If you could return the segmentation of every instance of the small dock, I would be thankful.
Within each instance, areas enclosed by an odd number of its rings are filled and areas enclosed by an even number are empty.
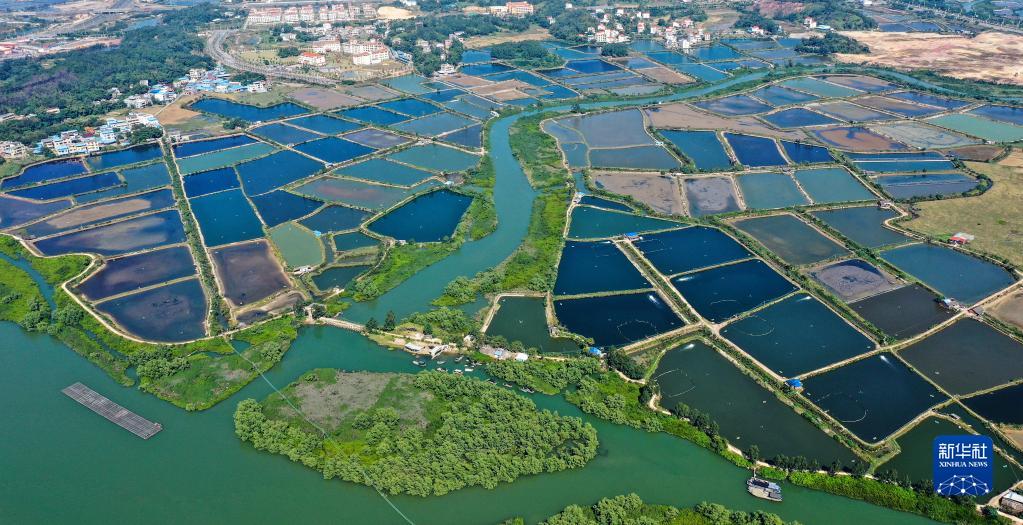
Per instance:
[[[61,390],[64,394],[103,417],[143,439],[148,439],[162,430],[162,425],[150,421],[121,406],[81,383],[77,382]]]

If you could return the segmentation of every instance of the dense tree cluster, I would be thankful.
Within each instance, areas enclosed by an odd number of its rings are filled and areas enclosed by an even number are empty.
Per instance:
[[[422,74],[429,75],[436,71],[442,63],[458,64],[465,47],[459,42],[455,41],[449,49],[443,50],[434,47],[428,52],[417,46],[417,41],[424,40],[432,44],[445,41],[449,35],[460,31],[464,38],[489,35],[504,30],[518,32],[527,30],[530,23],[528,19],[513,17],[502,18],[491,16],[454,14],[446,16],[438,16],[393,22],[386,42],[393,48],[413,54],[413,64]],[[426,9],[428,5],[420,3],[420,7]]]
[[[595,359],[585,358],[566,361],[536,360],[536,359],[520,362],[508,360],[491,362],[486,365],[487,372],[495,377],[549,393],[556,393],[580,382],[583,377],[601,372],[600,362]]]
[[[492,57],[499,60],[503,60],[511,62],[518,66],[537,69],[557,67],[562,64],[563,60],[551,52],[538,41],[528,40],[529,41],[507,42],[495,45],[490,48]]]
[[[857,54],[862,54],[869,53],[869,47],[853,39],[835,32],[828,32],[822,37],[812,37],[803,39],[795,49],[798,52],[824,55],[828,55],[836,53]]]
[[[778,24],[773,20],[762,15],[757,11],[750,11],[746,12],[741,12],[740,16],[733,25],[734,28],[748,29],[756,25],[769,33],[776,33],[779,28]]]
[[[638,363],[621,350],[616,348],[609,351],[607,355],[607,362],[610,367],[621,372],[631,379],[638,380],[643,378],[645,374],[645,369]]]
[[[268,418],[259,403],[250,399],[240,403],[235,414],[235,426],[238,437],[259,449],[285,455],[291,459],[321,470],[325,478],[337,478],[373,486],[390,493],[423,496],[440,495],[469,486],[492,488],[521,476],[581,467],[596,455],[598,442],[595,429],[576,418],[563,417],[548,411],[538,411],[532,401],[485,382],[442,373],[424,372],[412,379],[413,388],[433,395],[423,414],[429,420],[426,428],[402,421],[395,409],[381,400],[375,408],[345,416],[344,432],[323,436],[284,420]]]
[[[581,9],[574,9],[565,11],[556,17],[555,23],[550,26],[549,30],[552,36],[558,39],[573,41],[581,41],[586,39],[582,36],[586,33],[587,28],[595,28],[597,24],[597,19],[593,16],[589,10]]]
[[[574,505],[565,508],[562,512],[547,519],[540,525],[657,525],[671,523],[704,523],[710,525],[785,525],[786,522],[776,515],[758,511],[751,512],[732,511],[721,505],[705,502],[698,504],[692,509],[680,509],[670,506],[646,504],[636,493],[609,498],[604,498],[589,507]]]
[[[624,43],[611,43],[609,44],[604,44],[601,49],[601,55],[609,57],[626,57],[629,53],[629,45]]]

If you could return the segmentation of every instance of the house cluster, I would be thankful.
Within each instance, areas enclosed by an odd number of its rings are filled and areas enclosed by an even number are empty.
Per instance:
[[[696,26],[690,18],[684,18],[684,19],[672,22],[667,27],[659,28],[655,31],[651,27],[651,32],[656,35],[662,35],[664,39],[664,44],[666,48],[687,51],[694,45],[700,42],[709,41],[711,37],[710,33],[705,32],[703,28]]]
[[[29,148],[20,142],[10,141],[0,141],[0,158],[9,159],[22,158],[28,156],[30,152]]]
[[[376,7],[372,4],[344,4],[322,5],[318,6],[308,5],[283,8],[279,7],[253,8],[249,10],[246,21],[247,25],[297,24],[304,22],[340,22],[375,18],[377,14]]]
[[[191,69],[188,74],[176,80],[171,84],[156,84],[152,86],[144,93],[131,95],[123,99],[126,106],[135,110],[155,104],[167,104],[176,100],[179,94],[193,94],[205,92],[218,93],[236,93],[241,92],[262,93],[267,91],[267,84],[263,81],[257,81],[246,85],[239,82],[229,80],[230,75],[219,66],[211,70],[196,68]]]
[[[339,37],[329,37],[313,44],[310,49],[301,53],[298,58],[300,64],[318,67],[326,66],[327,60],[326,55],[330,53],[341,53],[351,56],[352,62],[356,65],[375,65],[386,61],[392,57],[392,50],[374,37],[366,40],[358,39],[352,39],[342,42]]]
[[[462,9],[465,14],[487,14],[500,17],[523,17],[532,15],[534,12],[534,7],[531,3],[522,1],[511,1],[501,5],[499,4],[486,7],[476,6],[468,6]]]
[[[833,29],[830,25],[820,24],[812,17],[808,16],[803,19],[803,26],[810,30],[814,29],[822,31],[829,31]]]
[[[74,129],[60,132],[37,143],[34,152],[41,153],[44,149],[49,150],[59,156],[63,155],[84,154],[95,152],[105,146],[118,144],[122,142],[132,130],[141,127],[161,127],[159,121],[152,115],[141,113],[130,113],[125,119],[107,118],[104,125],[95,128],[87,127],[81,131]]]

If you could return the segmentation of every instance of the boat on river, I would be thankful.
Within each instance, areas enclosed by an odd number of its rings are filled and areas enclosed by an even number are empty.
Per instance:
[[[756,497],[772,501],[781,502],[782,498],[781,489],[779,485],[773,482],[759,478],[755,476],[747,480],[747,488],[748,492]]]

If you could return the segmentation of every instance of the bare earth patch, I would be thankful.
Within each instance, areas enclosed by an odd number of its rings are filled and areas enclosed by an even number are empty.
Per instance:
[[[805,135],[797,131],[790,131],[776,130],[759,121],[752,117],[726,118],[702,111],[683,103],[676,103],[646,108],[645,112],[651,123],[652,127],[659,128],[688,129],[708,129],[730,131],[740,133],[749,133],[792,140],[805,140]]]
[[[905,70],[928,70],[959,79],[980,80],[1008,84],[1023,85],[1023,37],[999,32],[984,32],[973,38],[955,35],[946,35],[931,33],[891,33],[867,31],[850,31],[841,33],[869,46],[871,53],[863,55],[837,54],[835,58],[842,62],[887,66]]]
[[[1023,291],[1017,291],[1000,300],[988,309],[988,313],[993,317],[1007,324],[1023,329]]]
[[[669,175],[662,175],[656,172],[639,173],[635,172],[594,172],[592,176],[594,182],[604,189],[611,192],[632,197],[637,201],[647,205],[654,210],[661,213],[676,215],[685,215],[685,207],[681,199],[681,194],[676,177]]]

